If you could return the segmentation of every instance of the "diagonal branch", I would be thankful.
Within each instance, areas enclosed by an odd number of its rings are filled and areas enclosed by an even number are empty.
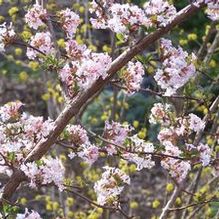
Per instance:
[[[108,71],[108,76],[105,80],[99,79],[88,89],[80,94],[68,103],[65,108],[55,121],[54,128],[47,137],[42,139],[30,153],[26,158],[26,162],[29,162],[40,159],[43,155],[47,153],[50,148],[56,141],[56,140],[66,126],[73,117],[77,115],[83,105],[98,92],[103,89],[104,85],[109,82],[109,81],[116,73],[119,70],[129,62],[136,55],[141,52],[168,32],[187,18],[192,15],[199,11],[199,10],[206,5],[202,2],[199,6],[192,4],[189,5],[180,11],[172,22],[171,22],[164,27],[158,29],[154,32],[148,35],[141,40],[136,44],[125,51],[118,57],[112,62],[111,66]],[[3,198],[9,199],[13,194],[16,190],[20,183],[16,181],[18,176],[13,175],[9,181],[11,183],[16,183],[9,192],[8,187],[8,182],[6,185],[3,192]]]

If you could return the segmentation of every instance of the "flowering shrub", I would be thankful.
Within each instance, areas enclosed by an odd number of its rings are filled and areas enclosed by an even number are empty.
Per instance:
[[[136,5],[129,2],[118,3],[117,1],[94,0],[84,5],[76,4],[72,9],[66,2],[66,9],[42,0],[26,6],[24,18],[20,23],[15,20],[19,10],[15,6],[8,10],[13,22],[2,22],[0,16],[0,51],[4,59],[12,61],[24,69],[32,69],[30,77],[26,71],[20,72],[18,90],[27,84],[31,84],[31,98],[39,92],[47,112],[39,117],[38,107],[29,111],[25,98],[17,98],[16,94],[11,100],[0,107],[0,179],[2,176],[0,195],[0,217],[36,219],[41,218],[83,218],[94,219],[104,217],[108,218],[113,214],[118,218],[134,218],[136,214],[145,217],[145,207],[150,209],[149,217],[156,218],[159,213],[161,218],[202,218],[202,213],[207,214],[206,218],[218,217],[219,213],[218,207],[219,197],[214,185],[218,180],[219,163],[218,158],[218,107],[219,103],[217,61],[218,57],[219,31],[217,22],[219,18],[219,5],[217,1],[203,0],[194,1],[178,11],[178,7],[165,0],[149,0]],[[200,32],[201,37],[196,34],[188,34],[188,40],[191,44],[177,38],[185,34],[185,30],[178,27],[187,17],[198,14],[205,17],[204,24],[211,22],[211,26],[206,25],[206,33]],[[14,202],[14,196],[18,188],[30,187],[31,194],[27,191],[19,191]],[[98,36],[107,32],[104,47]],[[212,210],[211,215],[203,208],[206,204]],[[8,55],[16,48],[14,58]],[[24,24],[23,33],[18,31]],[[164,207],[159,209],[161,201]],[[166,197],[162,196],[166,189]],[[156,200],[149,199],[150,195]],[[15,59],[20,56],[20,61]],[[151,189],[155,191],[152,195]]]

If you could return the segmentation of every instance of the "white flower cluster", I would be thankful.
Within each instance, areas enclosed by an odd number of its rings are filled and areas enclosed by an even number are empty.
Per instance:
[[[217,0],[216,1],[212,0],[205,0],[205,1],[207,4],[207,8],[206,12],[210,19],[214,21],[215,21],[219,20],[219,1]]]
[[[175,158],[167,157],[163,159],[161,163],[164,168],[167,169],[172,177],[176,178],[176,180],[181,181],[186,177],[188,171],[190,170],[191,166],[190,162],[180,159],[183,152],[183,150],[191,153],[195,152],[197,160],[201,161],[202,165],[206,166],[210,163],[211,159],[212,149],[206,144],[194,145],[188,142],[189,137],[192,133],[197,132],[204,130],[205,126],[205,122],[195,114],[191,113],[189,115],[181,117],[175,117],[171,111],[171,106],[166,104],[156,103],[151,110],[151,113],[149,121],[153,124],[159,123],[161,125],[161,129],[157,137],[161,144],[164,146],[165,154],[177,157]],[[183,138],[184,146],[182,146],[182,150],[179,149],[178,144]]]
[[[40,27],[44,25],[47,19],[47,13],[46,9],[43,8],[40,4],[36,3],[28,10],[25,16],[25,20],[27,24],[28,24],[30,28],[32,28],[36,30]]]
[[[122,75],[121,79],[122,78],[129,94],[133,94],[133,93],[138,91],[143,80],[144,70],[144,69],[143,65],[139,62],[138,61],[136,62],[135,63],[130,61],[128,64],[127,68]]]
[[[156,26],[165,26],[175,18],[177,12],[175,7],[174,6],[169,4],[168,1],[164,0],[151,0],[147,2],[144,5],[146,16],[150,18],[151,23]]]
[[[157,71],[154,77],[159,86],[166,91],[164,95],[170,96],[175,93],[178,89],[186,84],[190,79],[190,78],[194,76],[196,72],[195,66],[193,63],[196,59],[195,55],[193,53],[190,57],[187,52],[183,51],[182,47],[177,48],[173,47],[171,41],[166,39],[162,39],[161,42],[161,51],[162,57],[160,57],[164,60],[162,63],[162,68],[157,70]]]
[[[20,102],[16,101],[17,102],[10,102],[1,107],[0,108],[0,146],[1,144],[0,151],[1,154],[0,159],[0,163],[5,166],[5,160],[2,158],[6,158],[10,155],[14,157],[12,163],[20,164],[24,160],[27,155],[35,146],[39,141],[39,140],[44,138],[48,136],[54,125],[53,120],[49,119],[44,122],[43,117],[35,117],[22,112],[21,107],[24,105]],[[10,171],[2,171],[5,169],[1,169],[0,172],[10,174]]]
[[[72,11],[68,8],[59,12],[60,20],[61,25],[64,30],[66,33],[68,38],[72,39],[74,35],[78,26],[80,23],[80,19],[79,15]]]
[[[35,211],[32,210],[30,213],[29,211],[26,207],[24,214],[17,214],[16,219],[42,219],[39,214]]]
[[[170,125],[170,121],[171,105],[167,104],[155,103],[152,108],[151,111],[150,118],[149,116],[149,121],[151,124],[155,124],[159,123],[163,125],[163,126]]]
[[[104,138],[114,143],[114,144],[123,145],[124,142],[128,135],[131,131],[132,129],[131,127],[127,125],[123,125],[117,122],[112,121],[110,124],[109,121],[106,121],[105,124],[103,135]],[[115,146],[112,144],[107,144],[106,147],[106,149],[109,155],[111,155],[117,152],[116,146]]]
[[[113,3],[113,1],[108,2],[106,1],[101,1],[100,4],[104,7],[100,7],[95,1],[92,1],[91,7],[90,11],[96,15],[96,18],[91,18],[91,22],[94,28],[100,29],[104,29],[108,28],[117,33],[124,34],[125,37],[130,33],[139,29],[140,26],[145,26],[143,27],[149,28],[153,26],[166,26],[171,20],[175,18],[176,10],[174,6],[169,4],[167,0],[151,0],[145,3],[143,10],[137,6],[126,3],[126,4]]]
[[[9,24],[11,25],[7,25],[6,23],[4,23],[0,25],[0,52],[4,52],[5,50],[5,46],[11,42],[15,38],[15,34],[16,35],[14,30],[12,26],[12,23]]]
[[[156,163],[152,160],[152,156],[153,155],[149,154],[154,152],[154,147],[152,143],[147,142],[137,137],[139,136],[135,135],[129,138],[130,142],[130,147],[134,152],[135,153],[127,152],[126,152],[122,155],[124,159],[125,159],[136,164],[137,166],[137,170],[140,170],[144,168],[151,169],[155,164]]]
[[[130,177],[124,173],[124,172],[117,168],[109,167],[105,166],[107,167],[104,167],[105,171],[102,175],[101,179],[95,183],[94,188],[95,191],[97,195],[97,203],[103,205],[117,205],[118,203],[118,196],[120,195],[124,188],[124,184],[130,184]]]
[[[64,188],[63,181],[64,183],[64,175],[65,171],[63,165],[62,165],[60,160],[57,158],[47,157],[49,158],[44,158],[42,159],[42,163],[38,164],[34,162],[21,165],[21,169],[30,180],[30,186],[34,188],[39,184],[42,185],[53,183],[58,187],[61,192]]]
[[[28,47],[27,49],[27,53],[26,53],[28,58],[30,59],[34,59],[40,55],[43,55],[39,53],[41,52],[44,53],[46,55],[50,55],[54,54],[54,49],[53,44],[51,38],[51,36],[49,32],[40,32],[42,33],[37,33],[33,36],[31,38],[29,43],[33,48]],[[37,51],[38,50],[40,51]]]
[[[171,176],[179,182],[183,181],[186,178],[187,174],[191,169],[191,165],[189,161],[184,161],[177,159],[169,157],[167,157],[162,159],[161,164],[164,169],[168,170]],[[182,151],[180,151],[178,147],[174,146],[170,141],[163,142],[163,143],[165,147],[165,154],[168,155],[179,157],[181,156]]]
[[[89,141],[86,130],[84,129],[79,125],[68,125],[67,128],[67,133],[68,131],[70,141],[77,150],[76,152],[70,152],[68,156],[69,156],[70,159],[72,159],[77,156],[81,158],[86,162],[91,165],[92,164],[98,159],[99,155],[99,149]]]
[[[107,54],[103,53],[96,53],[92,52],[83,45],[79,45],[74,41],[67,41],[66,47],[67,53],[72,61],[64,66],[60,71],[60,76],[63,82],[68,85],[69,89],[69,96],[73,96],[76,88],[87,89],[99,78],[105,79],[107,76],[107,72],[110,66],[112,61],[111,57]]]

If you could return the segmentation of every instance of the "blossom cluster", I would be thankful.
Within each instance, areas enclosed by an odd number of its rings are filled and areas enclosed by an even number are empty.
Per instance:
[[[174,18],[176,14],[176,10],[174,6],[170,5],[167,0],[151,0],[145,3],[143,10],[137,6],[126,3],[126,4],[113,3],[113,1],[107,2],[108,1],[103,1],[99,4],[103,5],[102,7],[94,1],[92,1],[91,7],[90,11],[95,13],[96,18],[91,18],[91,22],[94,28],[100,29],[104,29],[108,28],[117,33],[124,34],[125,37],[130,33],[139,29],[140,26],[145,26],[143,27],[149,28],[153,26],[165,26]]]
[[[29,42],[30,47],[28,47],[27,51],[27,55],[29,59],[34,59],[42,53],[42,54],[47,55],[54,55],[54,50],[52,41],[51,36],[49,32],[38,32],[33,36],[32,36]],[[75,13],[68,8],[64,10],[63,10],[58,13],[58,22],[66,33],[67,37],[71,39],[72,39],[80,22],[80,16]],[[44,9],[41,5],[37,3],[32,6],[27,12],[25,16],[25,20],[29,27],[37,30],[38,28],[46,23],[48,19],[50,19],[48,14],[47,13],[46,9]]]
[[[119,145],[123,145],[128,135],[132,130],[132,129],[133,128],[128,125],[123,125],[117,122],[112,121],[111,123],[108,121],[106,121],[105,124],[103,135],[104,138],[115,144]],[[111,144],[107,144],[106,147],[106,149],[109,155],[111,155],[117,152],[117,149],[115,145]]]
[[[21,109],[23,105],[20,101],[17,101],[13,102],[9,102],[0,108],[0,117],[1,121],[6,122],[10,120],[17,120],[20,116]]]
[[[1,154],[0,161],[3,166],[5,166],[5,169],[1,169],[1,172],[5,170],[9,174],[11,173],[7,171],[7,164],[5,160],[10,153],[13,158],[10,162],[13,166],[14,163],[18,164],[22,162],[26,156],[34,147],[38,143],[40,139],[47,137],[50,132],[53,128],[53,121],[50,119],[44,121],[42,117],[36,117],[23,112],[22,111],[23,104],[17,101],[15,102],[10,102],[1,107],[0,108],[0,142],[1,146],[0,150]]]
[[[29,210],[26,208],[24,213],[22,214],[18,213],[20,214],[17,214],[16,219],[42,219],[39,214],[35,211],[32,210],[30,213]]]
[[[197,133],[201,131],[205,128],[205,122],[195,114],[191,113],[186,116],[180,117],[173,117],[171,111],[167,112],[166,107],[171,108],[169,105],[167,106],[160,103],[156,103],[150,112],[152,112],[149,120],[152,124],[157,123],[161,124],[161,129],[157,137],[160,142],[164,147],[164,153],[171,156],[164,157],[161,163],[163,167],[169,171],[170,175],[180,182],[186,177],[187,173],[191,168],[191,162],[186,160],[181,159],[184,152],[185,153],[196,154],[196,161],[200,161],[203,166],[207,166],[211,160],[212,149],[206,144],[200,143],[198,145],[194,145],[189,142],[189,137],[193,132]],[[181,144],[183,139],[183,145]]]
[[[99,151],[98,147],[90,143],[86,130],[79,125],[68,125],[66,130],[68,134],[69,137],[68,137],[75,150],[74,152],[70,152],[68,156],[69,156],[70,159],[72,159],[77,156],[83,159],[83,160],[91,165],[92,164],[98,159],[99,155]]]
[[[210,19],[212,19],[214,21],[219,20],[219,3],[218,1],[206,0],[205,1],[207,4],[207,8],[206,12]]]
[[[175,18],[177,12],[175,7],[174,6],[169,4],[168,1],[160,0],[149,0],[151,1],[147,1],[144,5],[146,15],[150,20],[151,23],[155,26],[165,26]]]
[[[59,21],[63,29],[66,33],[68,38],[70,38],[71,39],[74,35],[78,26],[80,23],[80,19],[79,15],[72,11],[68,8],[65,8],[67,9],[61,11],[58,13],[59,17]]]
[[[186,84],[189,80],[189,79],[195,75],[196,71],[194,63],[196,59],[195,55],[193,53],[190,57],[187,52],[183,51],[182,47],[177,48],[173,47],[172,42],[169,40],[165,39],[161,39],[161,52],[162,68],[157,70],[157,71],[154,77],[159,86],[166,91],[165,94],[166,95],[170,96],[175,93],[178,89]]]
[[[144,71],[144,67],[143,66],[140,62],[136,62],[136,63],[130,61],[128,64],[127,68],[123,73],[121,77],[122,78],[127,89],[127,92],[131,94],[132,94],[140,89],[140,86],[143,80]]]
[[[43,8],[40,4],[36,3],[28,10],[25,16],[25,20],[27,24],[28,24],[30,28],[32,28],[36,30],[40,27],[44,25],[47,18],[48,17],[46,9]]]
[[[7,25],[6,23],[4,23],[0,25],[0,52],[4,52],[5,51],[5,47],[6,45],[11,43],[14,40],[15,36],[16,35],[12,26],[12,23],[9,24],[11,25]]]
[[[154,146],[152,143],[148,142],[146,142],[138,137],[139,136],[136,135],[129,137],[129,145],[126,145],[133,151],[129,152],[123,152],[125,153],[121,156],[128,161],[136,164],[137,166],[136,170],[140,170],[144,168],[150,169],[151,168],[155,165],[155,163],[152,159],[152,155],[154,152],[155,151]]]
[[[186,178],[187,174],[191,169],[191,165],[189,161],[185,161],[169,157],[164,157],[161,162],[162,167],[167,170],[168,170],[170,175],[176,180],[179,182],[183,181]],[[179,157],[182,153],[182,152],[179,148],[175,146],[169,141],[168,141],[163,142],[163,143],[165,147],[165,155],[167,155]]]
[[[130,179],[128,175],[127,175],[122,171],[120,169],[106,166],[105,168],[104,166],[105,171],[102,175],[101,179],[95,183],[94,188],[95,191],[97,195],[97,203],[102,205],[106,205],[108,204],[113,205],[117,205],[118,203],[118,196],[120,195],[124,188],[124,184],[130,184]]]
[[[64,172],[65,172],[64,168],[61,163],[61,161],[57,158],[47,157],[49,158],[44,158],[42,159],[40,165],[35,162],[28,163],[24,164],[21,165],[21,169],[30,180],[30,186],[34,188],[39,184],[40,185],[44,185],[53,183],[62,191],[64,187],[63,185],[64,179]]]
[[[151,113],[149,118],[149,122],[152,124],[156,124],[158,123],[164,125],[162,126],[166,125],[169,125],[171,121],[170,120],[171,105],[169,104],[167,104],[155,103],[151,110]]]
[[[27,53],[26,53],[28,58],[31,59],[35,59],[36,57],[40,57],[40,54],[42,57],[42,54],[46,55],[50,55],[54,54],[54,49],[50,33],[48,32],[40,32],[42,33],[37,33],[33,36],[31,38],[29,42],[30,47],[27,48]]]
[[[108,54],[104,53],[96,53],[92,52],[88,49],[87,49],[85,45],[78,45],[76,41],[72,40],[68,40],[66,44],[66,51],[70,59],[70,62],[65,64],[65,65],[60,71],[60,75],[61,79],[68,87],[68,91],[70,96],[74,96],[75,92],[79,89],[84,89],[88,88],[99,78],[105,79],[107,76],[107,71],[111,65],[112,59]]]

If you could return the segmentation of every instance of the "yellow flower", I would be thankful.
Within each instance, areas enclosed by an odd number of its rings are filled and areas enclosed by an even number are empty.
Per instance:
[[[133,120],[133,124],[134,128],[137,128],[139,125],[139,121],[135,120],[134,122]]]
[[[26,205],[27,203],[27,199],[26,198],[22,198],[21,197],[20,202],[22,205]]]
[[[46,204],[46,210],[48,211],[52,211],[53,209],[52,202],[50,202]]]
[[[11,16],[15,15],[19,10],[17,7],[13,7],[8,10],[8,14]]]
[[[215,60],[212,59],[209,63],[209,67],[214,68],[215,68],[217,64]]]
[[[50,98],[50,94],[48,93],[46,93],[42,95],[41,98],[45,101],[49,100]]]
[[[130,208],[133,209],[139,208],[138,207],[138,203],[136,201],[132,201],[130,204]]]
[[[179,206],[180,205],[182,204],[182,201],[180,197],[177,197],[176,202],[175,200],[175,204]]]
[[[28,76],[27,72],[23,71],[19,73],[19,80],[23,82],[27,81],[28,77]]]
[[[32,70],[36,71],[38,69],[39,65],[39,63],[34,61],[30,61],[28,65]]]
[[[172,192],[174,188],[174,185],[172,183],[168,183],[166,186],[166,191],[168,192]]]
[[[79,12],[82,13],[84,13],[85,9],[85,7],[81,6],[79,8]]]
[[[5,19],[3,16],[0,16],[0,23],[2,23]]]
[[[22,49],[20,48],[16,48],[15,50],[15,54],[18,56],[22,55]]]
[[[131,173],[135,173],[136,171],[136,165],[135,164],[131,164],[129,167],[130,174]]]
[[[190,34],[189,33],[187,37],[189,41],[193,41],[197,40],[197,34],[193,33]]]
[[[57,43],[59,47],[64,48],[65,48],[65,40],[62,38],[58,40]]]
[[[24,30],[21,34],[22,39],[26,41],[28,41],[31,37],[32,35],[30,31]]]
[[[152,204],[152,208],[156,208],[155,209],[159,207],[160,205],[160,201],[156,199],[157,200],[154,200]]]
[[[71,207],[74,203],[75,202],[73,198],[69,197],[66,199],[66,205],[69,207]]]
[[[188,40],[186,39],[181,39],[180,41],[179,39],[179,43],[182,47],[183,46],[188,44]]]
[[[59,206],[59,203],[58,202],[54,202],[52,203],[53,209],[54,210],[58,210]]]
[[[142,139],[144,139],[145,138],[147,133],[147,129],[146,128],[142,128],[138,133],[138,137]]]

